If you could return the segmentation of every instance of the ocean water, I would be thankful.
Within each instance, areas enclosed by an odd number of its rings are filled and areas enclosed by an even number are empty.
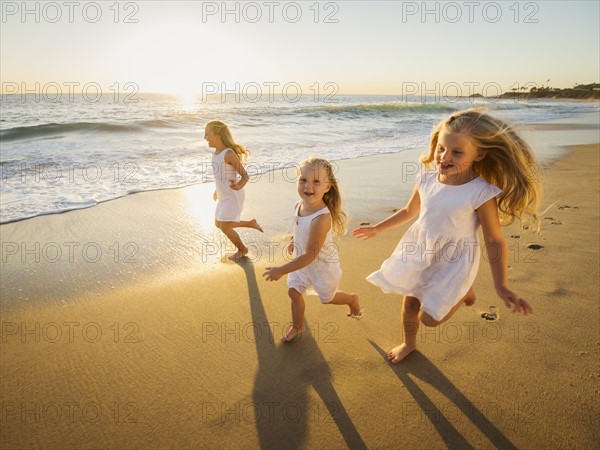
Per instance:
[[[183,99],[177,96],[160,94],[139,94],[133,97],[103,95],[98,101],[80,95],[62,96],[59,100],[29,94],[0,96],[0,111],[0,223],[87,207],[136,192],[179,187],[212,181],[211,152],[203,138],[205,123],[215,118],[228,123],[235,139],[253,151],[247,169],[251,175],[286,166],[292,166],[309,155],[319,155],[335,160],[402,151],[427,146],[430,130],[440,119],[454,111],[477,106],[487,107],[498,116],[517,124],[535,123],[598,111],[597,103],[558,101],[491,100],[459,98],[452,101],[394,96],[338,96],[328,99],[305,96],[295,101],[279,96],[256,102],[243,102],[236,98],[223,102],[206,102],[199,98]]]

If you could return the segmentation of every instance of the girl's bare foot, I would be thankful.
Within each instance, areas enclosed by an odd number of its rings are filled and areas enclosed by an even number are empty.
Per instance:
[[[474,292],[472,288],[471,288],[467,293],[464,298],[463,301],[466,306],[471,306],[475,303],[476,297]]]
[[[249,227],[257,230],[261,232],[261,233],[264,232],[264,231],[261,226],[260,226],[256,220],[257,219],[253,219],[249,221]]]
[[[465,306],[472,306],[475,302],[475,297],[467,297],[469,298],[465,298],[464,302]]]
[[[300,338],[301,337],[304,330],[304,328],[299,328],[294,325],[292,325],[288,331],[281,339],[282,342],[293,342]]]
[[[417,348],[415,347],[410,347],[404,343],[391,349],[387,353],[388,359],[394,364],[396,364],[402,360]]]
[[[355,294],[350,294],[351,299],[352,299],[350,304],[349,302],[350,312],[346,315],[349,317],[358,319],[362,317],[361,309],[360,307],[358,294],[353,293]]]
[[[243,257],[248,253],[248,249],[246,248],[243,249],[238,251],[232,255],[231,255],[227,258],[230,260],[237,260]]]

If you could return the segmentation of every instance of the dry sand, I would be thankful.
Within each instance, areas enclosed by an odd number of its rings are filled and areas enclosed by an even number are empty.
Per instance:
[[[504,229],[510,246],[510,287],[533,304],[535,316],[512,315],[494,294],[489,266],[483,258],[475,288],[478,298],[474,306],[461,308],[450,321],[437,328],[421,328],[418,350],[398,366],[389,365],[383,352],[401,341],[401,297],[383,294],[363,279],[389,255],[407,226],[365,242],[343,237],[339,244],[344,274],[341,289],[360,293],[366,316],[361,321],[347,320],[345,307],[321,305],[315,297],[307,298],[307,333],[295,344],[282,345],[278,340],[291,315],[285,280],[269,284],[260,277],[265,266],[280,262],[290,210],[296,198],[293,182],[280,175],[248,186],[246,214],[258,216],[267,231],[263,236],[249,230],[242,236],[253,245],[249,258],[239,263],[227,262],[203,208],[209,207],[210,186],[137,194],[85,210],[37,218],[1,226],[2,238],[1,448],[382,448],[594,448],[600,439],[599,370],[599,144],[570,147],[568,154],[545,170],[541,236],[514,225]],[[339,161],[339,174],[351,216],[351,228],[382,219],[406,200],[417,153]],[[486,323],[479,315],[491,305],[498,305],[501,320]],[[544,246],[538,250],[528,249],[530,243]]]

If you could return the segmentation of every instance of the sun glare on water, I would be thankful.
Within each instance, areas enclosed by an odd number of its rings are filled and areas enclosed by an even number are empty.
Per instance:
[[[200,94],[196,92],[188,91],[176,93],[174,94],[178,97],[181,110],[188,112],[192,112],[198,109],[198,105],[200,100]]]

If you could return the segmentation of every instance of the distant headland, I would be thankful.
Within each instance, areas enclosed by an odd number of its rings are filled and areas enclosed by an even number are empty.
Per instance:
[[[566,99],[589,100],[600,100],[600,84],[594,82],[593,84],[581,85],[577,84],[572,88],[566,88],[562,89],[549,87],[550,86],[533,87],[527,92],[520,92],[516,89],[504,93],[496,98],[505,99]],[[480,94],[474,94],[469,97],[473,98],[484,97]]]

